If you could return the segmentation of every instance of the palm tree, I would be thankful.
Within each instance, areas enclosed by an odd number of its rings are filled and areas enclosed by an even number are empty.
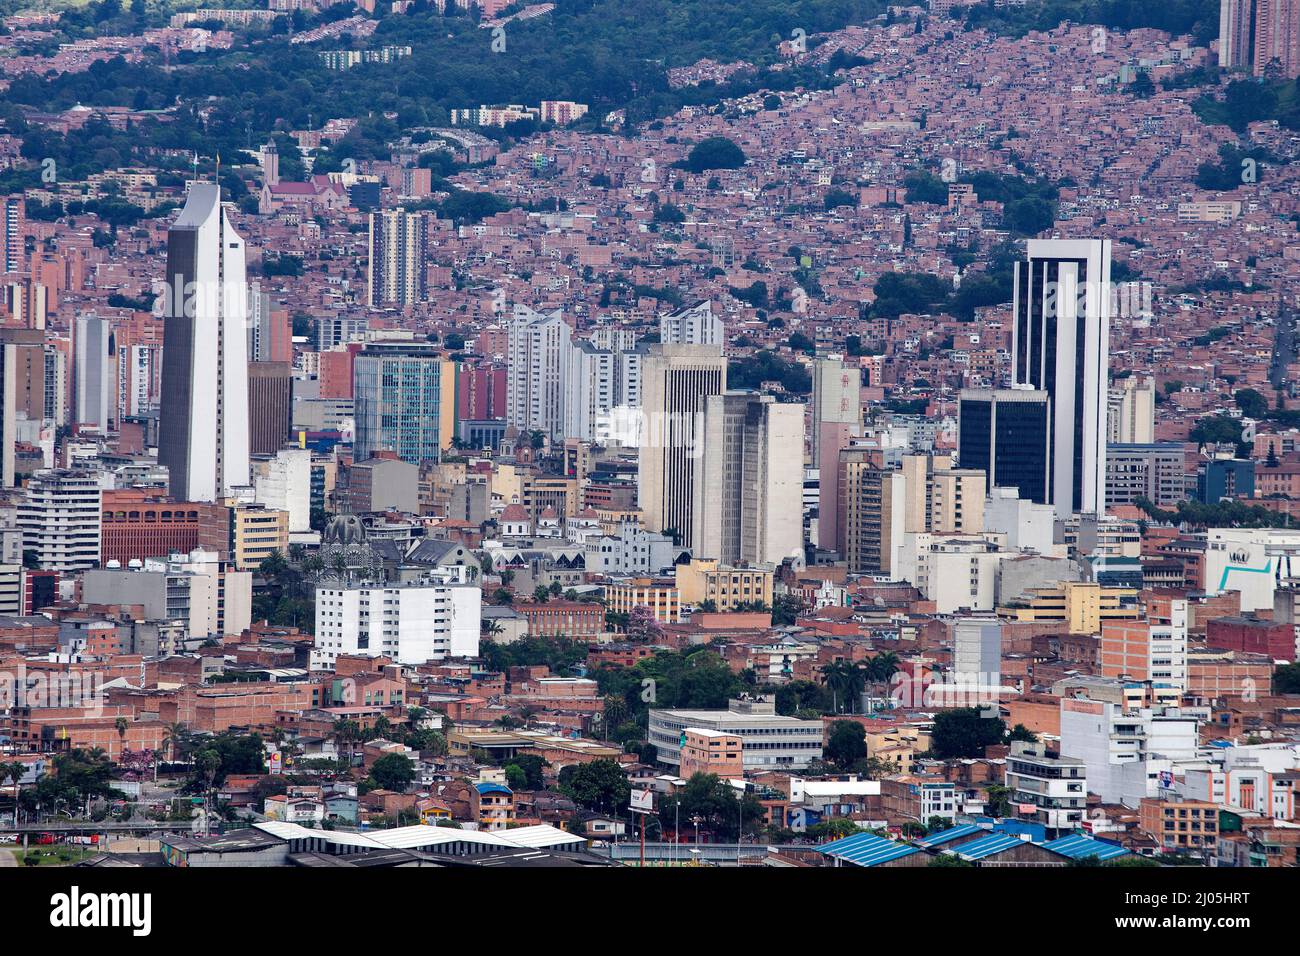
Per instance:
[[[183,756],[189,742],[189,733],[186,724],[182,722],[176,722],[166,725],[162,743],[168,755],[169,763],[177,760],[179,756]]]
[[[14,825],[18,826],[18,813],[20,789],[19,782],[26,773],[27,768],[23,763],[16,761],[6,764],[0,764],[0,781],[6,778],[13,782],[14,790]]]
[[[868,675],[872,684],[881,688],[881,697],[894,675],[900,670],[901,664],[897,654],[891,651],[886,651],[871,657],[867,663]]]
[[[848,683],[848,662],[841,660],[837,660],[829,663],[820,668],[825,684],[832,691],[833,699],[833,705],[832,709],[834,713],[840,713],[839,700],[846,695]]]

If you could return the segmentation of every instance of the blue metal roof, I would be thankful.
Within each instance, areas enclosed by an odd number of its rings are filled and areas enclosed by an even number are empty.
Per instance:
[[[988,836],[948,851],[957,855],[964,859],[972,861],[979,860],[1017,846],[1025,842],[1016,837],[1003,833],[993,833]]]
[[[819,847],[820,852],[831,857],[859,866],[867,867],[905,857],[920,852],[916,847],[869,833],[862,833],[837,840]]]
[[[512,791],[507,787],[503,785],[489,782],[479,782],[474,785],[480,794],[495,793],[511,795]]]
[[[968,824],[954,827],[930,834],[923,838],[913,841],[919,846],[929,848],[935,847],[954,840],[977,834],[988,834],[989,830],[973,824]]]
[[[1122,856],[1129,855],[1130,851],[1116,844],[1080,834],[1070,834],[1043,844],[1044,848],[1056,853],[1076,860],[1094,856],[1100,861],[1106,861]]]

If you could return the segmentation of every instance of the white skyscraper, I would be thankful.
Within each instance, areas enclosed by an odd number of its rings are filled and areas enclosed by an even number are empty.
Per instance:
[[[660,317],[660,342],[666,344],[705,345],[721,347],[724,343],[724,327],[721,319],[714,315],[711,301],[705,300],[688,307]]]
[[[699,477],[703,446],[703,422],[707,398],[725,391],[727,361],[717,346],[650,344],[643,359],[638,471],[638,502],[645,527],[650,531],[674,533],[681,546],[690,546],[694,533],[695,484]]]
[[[114,339],[110,320],[93,314],[77,316],[75,324],[74,349],[75,421],[82,426],[91,426],[106,433],[117,416],[114,412],[115,398]]]
[[[221,200],[220,187],[214,183],[192,183],[185,206],[169,231],[164,310],[164,349],[159,450],[159,462],[169,468],[171,494],[181,501],[215,501],[250,483],[247,363],[247,294],[244,241],[233,229]]]
[[[695,497],[692,546],[692,556],[718,559],[725,565],[774,564],[803,554],[802,510],[804,405],[776,402],[772,396],[738,391],[709,396],[704,411],[702,458],[694,488]]]
[[[1028,261],[1016,263],[1013,299],[1013,382],[1046,391],[1052,410],[1052,441],[1047,500],[1062,518],[1076,512],[1104,514],[1108,395],[1108,346],[1111,309],[1110,291],[1111,240],[1028,240]]]
[[[565,394],[565,373],[571,348],[572,332],[559,310],[544,314],[517,303],[508,331],[507,422],[523,431],[537,430],[555,438],[562,437],[564,426]]]

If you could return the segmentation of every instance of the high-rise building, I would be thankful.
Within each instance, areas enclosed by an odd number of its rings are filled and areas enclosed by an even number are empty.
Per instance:
[[[819,467],[821,434],[824,425],[838,426],[843,424],[858,425],[861,421],[861,401],[860,396],[861,374],[858,368],[846,366],[840,356],[834,355],[814,360],[812,374],[812,417],[809,434],[811,458],[814,467]]]
[[[443,450],[450,446],[454,433],[455,407],[455,365],[432,343],[399,340],[387,341],[370,342],[354,359],[355,434],[353,456],[355,461],[363,461],[380,451],[391,451],[404,461],[416,464],[439,461]]]
[[[719,347],[702,345],[650,344],[642,360],[642,400],[640,424],[638,471],[638,502],[646,529],[657,532],[673,532],[684,547],[695,539],[695,482],[699,480],[704,414],[708,397],[725,392],[727,362]],[[797,491],[790,507],[799,499]]]
[[[169,231],[164,316],[164,350],[158,459],[168,468],[170,493],[178,500],[215,501],[249,484],[249,461],[245,255],[244,241],[232,227],[217,183],[193,182],[185,206]]]
[[[978,534],[984,530],[984,510],[987,487],[986,473],[979,469],[957,468],[949,455],[903,455],[900,465],[906,484],[905,531],[910,533],[931,532],[939,534]]]
[[[45,402],[45,350],[42,331],[28,328],[0,328],[0,486],[11,487],[15,479],[15,446],[20,420],[39,421],[43,418]]]
[[[1218,45],[1218,65],[1223,69],[1250,69],[1253,64],[1254,6],[1255,0],[1220,0],[1220,23]]]
[[[497,363],[475,367],[461,365],[458,372],[457,403],[457,418],[462,421],[500,419],[505,417],[507,388],[507,370]]]
[[[0,197],[0,263],[3,267],[0,271],[7,273],[19,273],[25,270],[25,197],[21,194]]]
[[[37,565],[43,570],[77,572],[98,566],[101,547],[101,490],[98,478],[95,474],[66,470],[43,470],[33,473],[26,487],[26,496],[17,506],[17,524],[23,531],[25,551],[33,551]]]
[[[724,342],[724,328],[721,319],[714,315],[711,301],[703,300],[683,309],[661,316],[659,322],[661,343],[668,344],[722,346]]]
[[[906,526],[906,480],[902,471],[886,465],[880,449],[851,447],[841,450],[834,480],[838,498],[840,534],[835,547],[846,561],[850,573],[891,575],[897,567]]]
[[[544,314],[517,303],[508,330],[507,400],[506,421],[523,431],[539,431],[551,438],[562,438],[564,428],[566,372],[571,345],[572,331],[558,310]]]
[[[75,324],[74,349],[74,384],[75,420],[78,425],[95,429],[101,432],[108,432],[116,422],[116,360],[114,336],[111,321],[93,314],[77,316]]]
[[[702,455],[694,490],[692,556],[719,560],[726,565],[774,565],[803,553],[802,513],[796,505],[802,494],[804,405],[778,402],[770,395],[736,391],[709,396],[704,409]]]
[[[43,417],[57,426],[67,425],[67,366],[65,350],[54,344],[44,344],[44,374],[45,388]]]
[[[1045,391],[1028,389],[962,389],[959,401],[958,458],[963,468],[982,470],[987,474],[987,488],[1009,487],[1017,489],[1020,498],[1041,504],[1049,504],[1052,417],[1050,399]]]
[[[1300,76],[1300,0],[1255,0],[1253,71],[1255,76],[1264,76],[1273,73],[1284,79],[1292,79]]]
[[[255,283],[249,289],[248,356],[249,362],[283,362],[292,363],[294,357],[292,341],[292,325],[288,310],[274,308],[269,294],[262,292],[259,284]],[[322,324],[329,320],[321,319]]]
[[[562,400],[564,408],[563,437],[591,441],[600,440],[604,424],[608,422],[611,410],[618,406],[629,408],[638,404],[641,353],[635,350],[635,334],[613,335],[609,329],[602,329],[589,340],[572,343],[566,351]]]
[[[370,212],[369,224],[368,304],[375,308],[389,306],[403,308],[424,300],[426,292],[425,273],[428,245],[428,216],[422,212],[412,212],[402,208]]]
[[[1185,477],[1185,454],[1181,442],[1139,444],[1119,443],[1107,444],[1106,492],[1108,505],[1135,504],[1139,498],[1145,498],[1161,509],[1173,509],[1178,503],[1187,499],[1187,483]]]
[[[1110,311],[1110,240],[1051,240],[1028,241],[1027,261],[1017,263],[1013,293],[1012,366],[1013,382],[1047,392],[1053,421],[1050,445],[1052,454],[1047,499],[1062,517],[1077,512],[1104,514]],[[963,459],[963,467],[975,467]]]
[[[292,412],[292,366],[286,362],[257,362],[248,363],[249,439],[250,454],[274,454],[286,441],[290,432]]]
[[[1156,389],[1154,377],[1127,376],[1109,389],[1107,428],[1108,443],[1148,444],[1154,441],[1154,414]]]

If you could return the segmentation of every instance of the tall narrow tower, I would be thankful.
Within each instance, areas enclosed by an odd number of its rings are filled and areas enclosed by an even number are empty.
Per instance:
[[[169,231],[166,280],[159,459],[169,470],[171,496],[184,501],[214,501],[231,494],[233,489],[250,484],[247,364],[247,296],[244,241],[233,229],[221,201],[220,188],[216,183],[193,183],[181,214]]]
[[[1104,512],[1107,429],[1111,243],[1101,239],[1065,240],[1028,240],[1027,261],[1016,264],[1013,304],[1012,366],[1014,383],[1047,392],[1054,418],[1047,502],[1053,504],[1060,518],[1078,511],[1100,515]],[[963,459],[964,468],[973,464]]]

